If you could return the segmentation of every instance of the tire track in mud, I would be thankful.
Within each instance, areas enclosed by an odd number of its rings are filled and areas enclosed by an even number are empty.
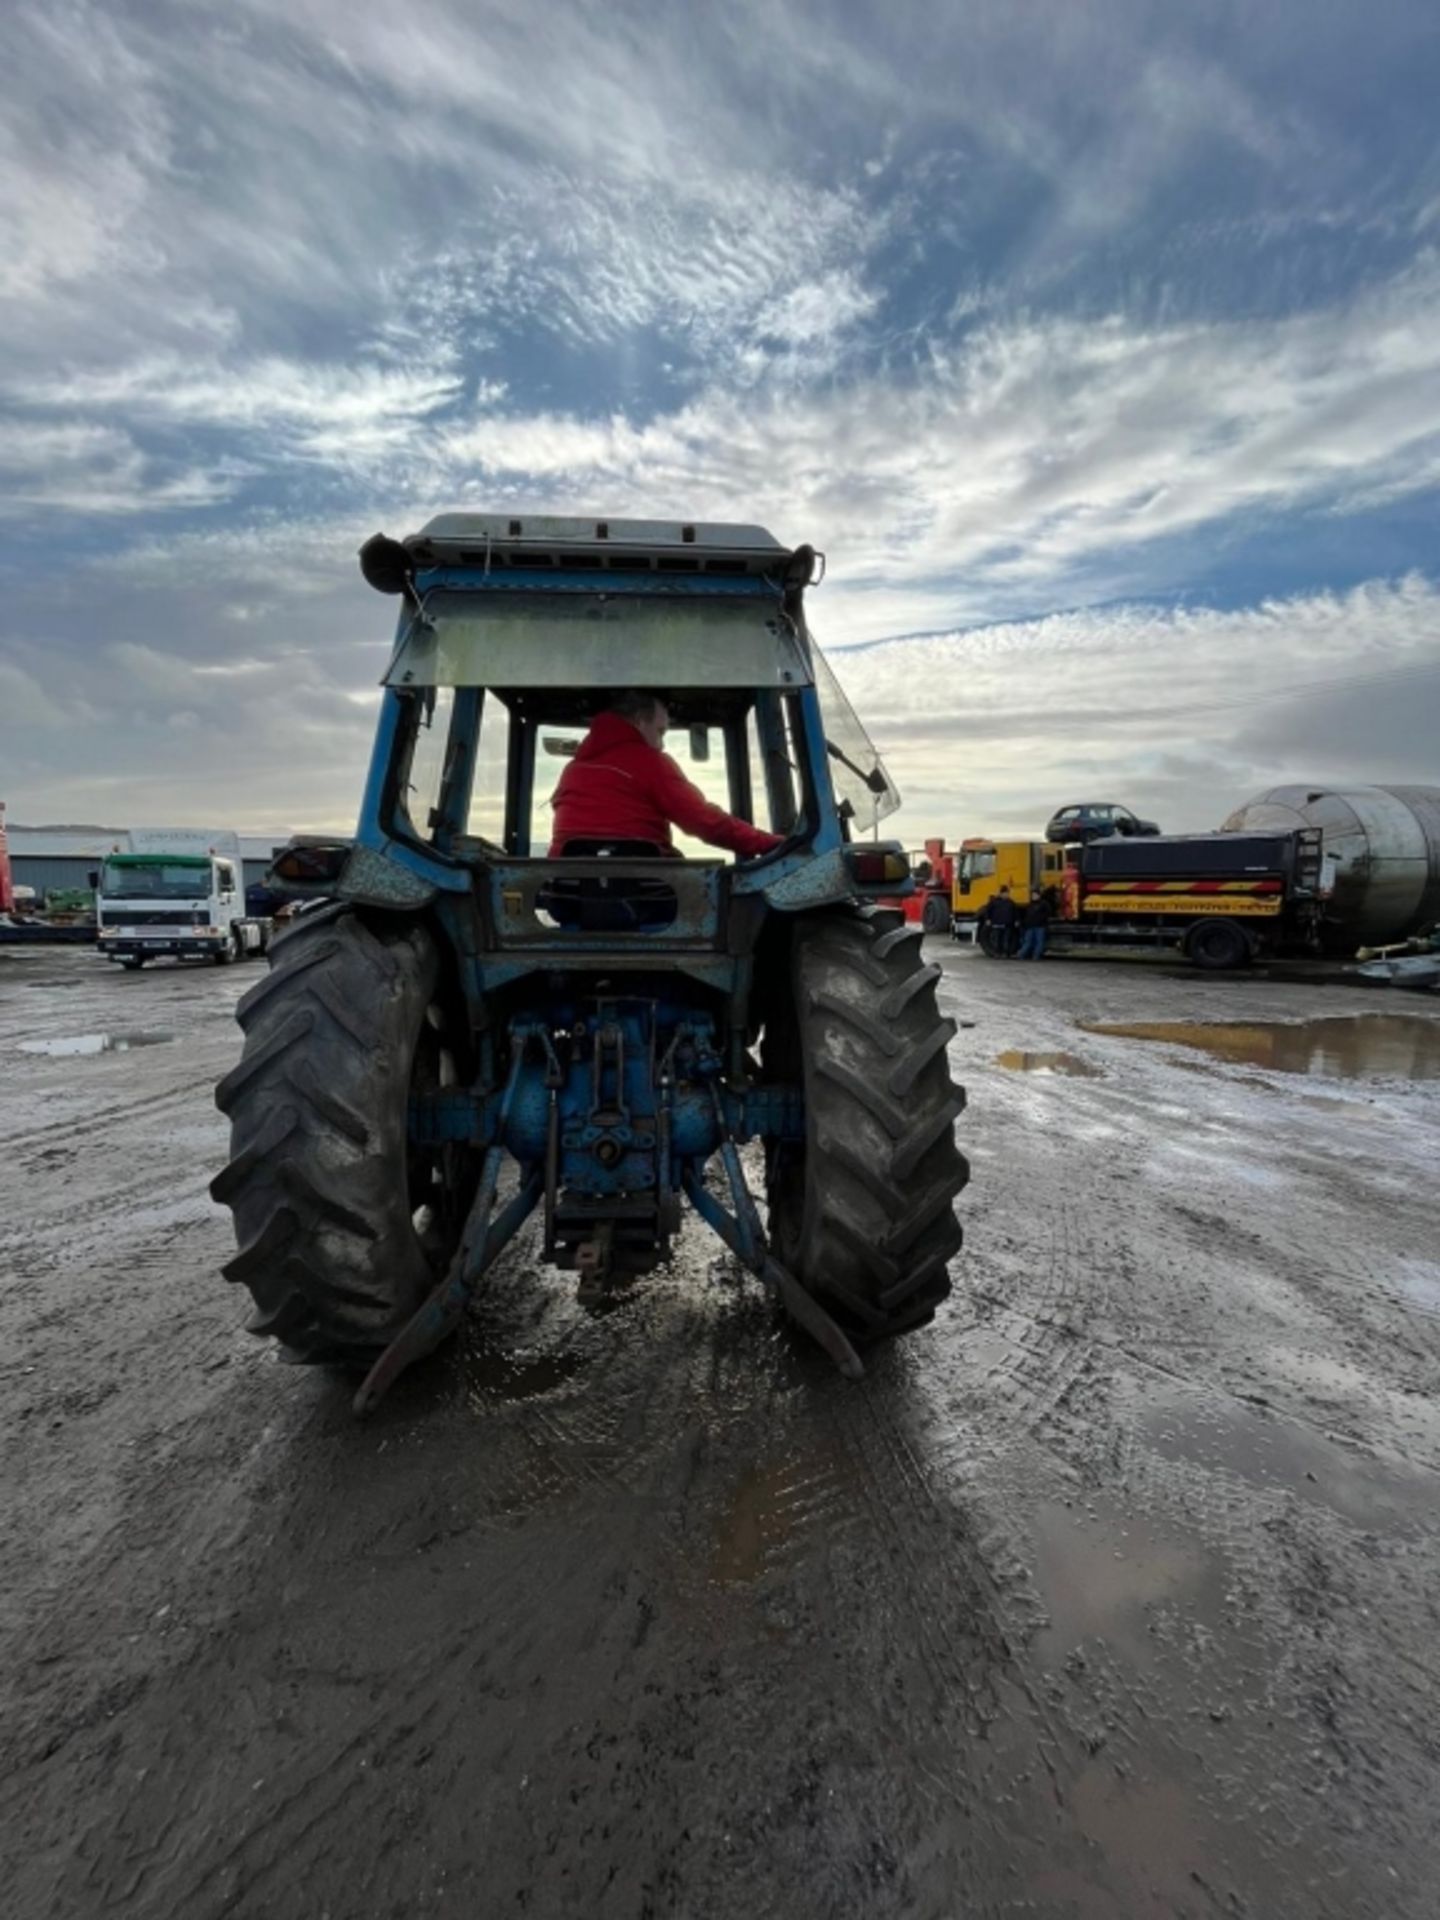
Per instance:
[[[1124,1472],[1043,1520],[1041,1577],[1057,1611],[1035,1650],[1065,1717],[1125,1778],[1169,1779],[1193,1804],[1217,1857],[1241,1863],[1251,1887],[1288,1888],[1282,1908],[1338,1916],[1375,1911],[1342,1892],[1363,1863],[1371,1882],[1391,1880],[1397,1911],[1421,1910],[1424,1881],[1416,1875],[1412,1829],[1406,1865],[1406,1808],[1433,1778],[1438,1746],[1414,1723],[1393,1667],[1414,1671],[1389,1637],[1424,1636],[1432,1560],[1413,1521],[1409,1539],[1382,1540],[1364,1525],[1369,1494],[1334,1500],[1333,1476],[1314,1437],[1283,1420],[1231,1403],[1250,1424],[1239,1447],[1215,1419],[1208,1393],[1177,1376],[1157,1398],[1155,1377],[1141,1371],[1132,1382]],[[1263,1429],[1277,1430],[1275,1464],[1262,1470],[1251,1442]],[[1212,1441],[1201,1459],[1177,1409],[1188,1406]],[[1306,1457],[1322,1470],[1296,1477]]]
[[[536,1392],[507,1407],[502,1393],[490,1392],[491,1413],[464,1442],[496,1438],[495,1402],[509,1447],[498,1463],[487,1450],[483,1515],[470,1511],[458,1526],[448,1509],[459,1486],[470,1492],[467,1476],[454,1477],[433,1494],[415,1528],[426,1538],[397,1540],[392,1524],[359,1548],[369,1566],[400,1565],[414,1552],[429,1552],[436,1570],[498,1538],[506,1551],[503,1578],[486,1583],[482,1651],[451,1630],[435,1646],[397,1662],[386,1677],[384,1700],[353,1716],[354,1696],[377,1691],[363,1659],[344,1680],[346,1711],[317,1743],[318,1758],[289,1767],[215,1862],[172,1861],[167,1833],[203,1817],[196,1804],[165,1814],[156,1806],[93,1837],[84,1898],[150,1904],[155,1911],[251,1911],[273,1885],[285,1898],[298,1899],[297,1888],[320,1886],[327,1834],[344,1825],[354,1771],[368,1752],[464,1750],[466,1716],[480,1702],[504,1699],[507,1673],[580,1672],[594,1656],[593,1602],[577,1606],[558,1630],[554,1605],[596,1563],[610,1568],[604,1588],[631,1611],[623,1645],[644,1645],[647,1611],[644,1592],[632,1593],[632,1564],[644,1572],[646,1553],[624,1553],[624,1539],[666,1527],[666,1494],[693,1486],[693,1450],[672,1444],[684,1428],[675,1414],[693,1398],[715,1366],[696,1313],[673,1314],[687,1338],[678,1346],[673,1331],[660,1352],[641,1338],[628,1370],[614,1352],[591,1360],[589,1368],[634,1375],[603,1418],[587,1407],[583,1377],[574,1404],[564,1409],[565,1393]],[[558,1553],[551,1526],[575,1533],[574,1544]],[[531,1548],[516,1530],[538,1525],[548,1532]],[[641,1394],[641,1375],[658,1373],[659,1393]],[[534,1452],[559,1471],[534,1471]],[[535,1593],[544,1590],[550,1603],[537,1617]],[[393,1438],[405,1443],[407,1422],[395,1421]],[[510,1733],[510,1745],[524,1744],[523,1723]],[[188,1749],[192,1729],[179,1739],[176,1759]],[[152,1844],[146,1836],[157,1817],[161,1837]],[[286,1862],[284,1887],[275,1878],[277,1860]],[[597,1467],[597,1447],[612,1469]]]
[[[25,1125],[0,1133],[0,1146],[8,1147],[20,1143],[29,1148],[56,1142],[88,1141],[98,1136],[127,1131],[136,1114],[151,1114],[168,1107],[194,1104],[196,1091],[194,1082],[183,1082],[174,1087],[133,1100],[121,1100],[100,1109],[87,1109],[83,1117],[74,1115],[38,1126]]]
[[[1106,1206],[1102,1195],[1084,1216],[1059,1199],[1025,1216],[1037,1231],[1023,1249],[1006,1227],[987,1232],[991,1220],[983,1216],[972,1232],[969,1261],[960,1263],[952,1316],[936,1335],[965,1389],[965,1399],[983,1409],[983,1422],[977,1422],[976,1444],[992,1455],[1006,1451],[1031,1435],[1062,1449],[1078,1430],[1090,1431],[1107,1413],[1103,1371],[1096,1354],[1097,1328],[1107,1325],[1115,1309],[1118,1285],[1126,1283],[1126,1254],[1094,1224]],[[992,1203],[990,1218],[999,1216],[1001,1207]]]
[[[286,1898],[318,1897],[327,1834],[344,1816],[362,1761],[367,1773],[425,1750],[456,1752],[478,1701],[497,1702],[541,1667],[574,1674],[598,1659],[605,1678],[593,1695],[591,1744],[614,1717],[598,1713],[598,1697],[640,1698],[625,1676],[647,1642],[666,1632],[666,1582],[678,1580],[682,1627],[709,1597],[694,1591],[697,1503],[713,1504],[754,1451],[750,1422],[761,1409],[796,1400],[793,1384],[763,1372],[749,1404],[733,1406],[734,1427],[696,1445],[672,1414],[716,1368],[715,1351],[687,1343],[676,1364],[667,1365],[651,1412],[620,1411],[616,1423],[631,1436],[652,1432],[602,1517],[586,1505],[594,1491],[581,1483],[547,1510],[559,1532],[573,1535],[564,1553],[553,1534],[517,1555],[513,1529],[504,1536],[509,1556],[501,1579],[486,1585],[483,1653],[466,1636],[445,1635],[438,1646],[401,1662],[386,1679],[386,1702],[343,1716],[304,1763],[267,1782],[246,1829],[199,1873],[171,1871],[163,1848],[149,1865],[122,1833],[110,1837],[126,1872],[143,1871],[147,1898],[156,1910],[260,1911],[284,1861]],[[788,1584],[813,1588],[818,1575],[863,1552],[868,1558],[865,1617],[890,1619],[896,1611],[911,1624],[871,1677],[865,1724],[888,1746],[891,1774],[902,1774],[916,1829],[935,1822],[945,1807],[979,1819],[984,1796],[952,1773],[956,1737],[974,1738],[992,1725],[997,1711],[982,1675],[1007,1650],[984,1619],[979,1583],[957,1581],[957,1554],[950,1536],[937,1543],[935,1501],[912,1461],[897,1467],[892,1450],[904,1444],[867,1413],[842,1422],[842,1445],[831,1419],[796,1421],[793,1406],[778,1424],[781,1460],[764,1491],[754,1566],[721,1569],[722,1608],[762,1586],[783,1605]],[[556,1603],[595,1555],[608,1567],[609,1624],[595,1624],[593,1608],[576,1607],[567,1633],[556,1629]],[[716,1689],[725,1687],[723,1671],[699,1680],[689,1739],[702,1739],[713,1719]],[[129,1884],[98,1861],[85,1893],[125,1901]],[[617,1761],[616,1790],[637,1792],[653,1765],[631,1754]],[[921,1562],[906,1542],[907,1515],[922,1514],[926,1541],[941,1548]],[[475,1546],[474,1533],[444,1535],[434,1550],[454,1571],[461,1540]],[[513,1724],[502,1745],[518,1756],[527,1749],[523,1725]],[[877,1686],[882,1693],[898,1683],[899,1709],[875,1711]],[[545,1581],[551,1603],[538,1621],[532,1601],[537,1578]],[[341,1678],[346,1702],[363,1686],[364,1666]],[[765,1540],[765,1514],[780,1516],[778,1539]],[[738,1703],[753,1714],[761,1703],[742,1686]],[[867,1911],[912,1912],[904,1903],[875,1903]],[[534,1846],[555,1836],[554,1824],[542,1819]],[[583,1731],[585,1688],[571,1701]],[[553,1444],[556,1422],[543,1422],[546,1445]],[[177,1814],[182,1823],[199,1817],[194,1806]],[[672,1339],[658,1357],[676,1361]],[[908,1496],[897,1505],[892,1494],[903,1484]],[[594,1444],[593,1423],[578,1444]],[[673,1867],[677,1886],[686,1884],[683,1868]],[[915,1726],[927,1727],[918,1752]],[[374,1566],[381,1542],[365,1554]]]

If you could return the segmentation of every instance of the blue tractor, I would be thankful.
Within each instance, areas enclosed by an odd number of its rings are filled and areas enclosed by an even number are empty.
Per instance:
[[[876,833],[899,798],[807,628],[803,596],[822,568],[812,548],[788,549],[754,526],[443,515],[402,543],[377,535],[360,554],[367,581],[401,601],[369,776],[353,841],[291,846],[275,871],[304,906],[272,951],[269,974],[239,1001],[244,1053],[215,1096],[232,1123],[231,1159],[211,1189],[233,1211],[238,1251],[224,1271],[255,1298],[250,1328],[302,1360],[365,1369],[356,1410],[369,1409],[399,1371],[454,1331],[480,1278],[531,1215],[541,1214],[544,1260],[575,1271],[587,1299],[666,1259],[687,1201],[849,1375],[861,1372],[860,1348],[926,1324],[949,1292],[948,1266],[962,1239],[953,1203],[968,1174],[954,1134],[963,1100],[946,1063],[955,1023],[941,1016],[919,929],[875,901],[908,885],[906,855]],[[547,858],[549,796],[588,722],[624,689],[661,689],[693,776],[736,815],[784,837],[759,859],[671,858],[599,842],[579,857]]]

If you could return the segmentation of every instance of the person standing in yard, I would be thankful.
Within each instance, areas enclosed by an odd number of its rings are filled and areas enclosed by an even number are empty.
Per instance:
[[[1033,958],[1038,960],[1044,957],[1047,939],[1048,927],[1053,916],[1053,910],[1048,890],[1040,894],[1026,907],[1023,917],[1023,935],[1018,954],[1019,959]]]
[[[982,914],[982,923],[989,930],[991,950],[996,957],[1012,957],[1014,949],[1018,910],[1007,886],[1002,886],[999,891],[987,904]]]

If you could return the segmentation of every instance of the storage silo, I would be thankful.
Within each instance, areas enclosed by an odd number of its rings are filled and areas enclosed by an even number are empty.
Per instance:
[[[1440,788],[1429,786],[1324,786],[1317,783],[1277,786],[1253,798],[1227,817],[1222,830],[1266,830],[1310,826],[1323,829],[1325,855],[1334,863],[1334,887],[1325,916],[1325,944],[1333,952],[1352,952],[1357,946],[1395,943],[1440,920]]]

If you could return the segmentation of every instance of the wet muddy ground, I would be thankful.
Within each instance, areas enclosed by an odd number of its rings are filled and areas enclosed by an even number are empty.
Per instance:
[[[107,971],[87,952],[0,953],[0,1363],[9,1521],[0,1540],[0,1860],[7,1913],[31,1916],[645,1916],[1095,1916],[1431,1916],[1436,1906],[1440,1725],[1440,1260],[1435,1207],[1440,1011],[1412,1001],[1113,963],[1000,964],[932,940],[970,1099],[968,1243],[944,1317],[849,1386],[785,1336],[715,1244],[691,1229],[676,1267],[595,1316],[521,1247],[497,1274],[462,1345],[402,1384],[370,1425],[354,1427],[340,1386],[280,1364],[238,1330],[245,1303],[217,1277],[230,1227],[204,1191],[226,1148],[209,1087],[237,1053],[230,1010],[252,969]],[[1306,1041],[1268,1026],[1380,1014],[1406,1026]]]

